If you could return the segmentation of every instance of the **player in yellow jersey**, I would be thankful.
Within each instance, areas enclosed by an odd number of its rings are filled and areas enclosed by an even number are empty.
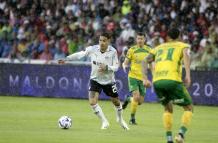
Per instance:
[[[144,84],[146,85],[151,82],[147,79],[147,63],[155,61],[155,68],[153,72],[153,83],[155,91],[160,101],[164,107],[163,120],[164,127],[166,130],[167,143],[173,143],[172,132],[172,124],[173,116],[172,118],[173,110],[173,104],[181,105],[184,109],[184,112],[182,116],[181,125],[179,132],[174,139],[178,143],[184,143],[184,137],[191,120],[192,116],[193,109],[191,97],[186,88],[190,86],[191,81],[190,70],[190,62],[189,51],[190,45],[186,44],[187,43],[179,42],[178,39],[180,34],[179,29],[173,28],[168,31],[168,42],[167,42],[156,47],[152,52],[143,62]],[[182,65],[184,62],[185,74],[184,85],[182,79]]]
[[[143,103],[144,101],[145,91],[146,93],[145,88],[143,84],[143,75],[141,71],[142,71],[142,66],[141,64],[144,59],[144,57],[148,55],[150,51],[151,50],[149,46],[145,45],[145,36],[143,33],[139,32],[136,37],[136,42],[137,44],[133,46],[128,50],[127,55],[124,62],[123,62],[122,66],[125,72],[126,72],[126,69],[131,63],[130,68],[128,75],[128,79],[129,91],[130,91],[132,95],[132,99],[130,96],[126,97],[126,98],[123,105],[123,109],[125,109],[128,103],[131,102],[131,113],[130,124],[136,125],[135,114],[136,114],[137,106]]]

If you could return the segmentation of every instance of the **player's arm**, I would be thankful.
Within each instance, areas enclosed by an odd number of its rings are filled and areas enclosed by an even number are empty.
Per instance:
[[[130,60],[126,57],[123,63],[122,62],[122,67],[124,71],[125,72],[126,72],[126,68],[129,66]]]
[[[122,67],[124,71],[125,72],[126,72],[126,68],[129,66],[130,62],[130,60],[131,60],[133,55],[133,51],[131,47],[127,52],[124,62],[122,63]]]
[[[108,71],[115,71],[113,72],[118,71],[119,65],[118,57],[117,52],[115,52],[112,60],[114,60],[112,62],[113,64],[112,65],[108,65],[107,68]]]
[[[186,87],[189,87],[191,83],[190,67],[190,57],[189,48],[185,48],[184,50],[183,48],[183,60],[186,74],[185,79],[185,83]]]
[[[59,64],[63,64],[67,61],[74,61],[79,60],[84,57],[88,55],[90,47],[87,47],[85,51],[83,51],[77,52],[68,56],[64,59],[59,60],[58,62]]]
[[[150,57],[151,62],[149,64],[148,62],[148,67],[153,74],[154,69],[154,65],[155,65],[153,61],[154,61],[154,52],[154,48],[153,50],[150,46],[150,51],[149,52],[152,56],[153,54],[153,56]],[[149,58],[149,57],[148,56],[148,58]]]
[[[148,67],[153,74],[154,68],[154,62],[152,62],[148,64]]]
[[[149,54],[142,62],[142,69],[143,79],[143,83],[145,86],[146,87],[150,87],[151,86],[151,82],[149,81],[147,76],[148,72],[148,64],[151,64],[154,60],[155,59],[153,54]]]

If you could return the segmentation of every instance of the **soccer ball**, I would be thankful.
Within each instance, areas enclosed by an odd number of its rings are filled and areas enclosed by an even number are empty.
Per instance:
[[[72,121],[70,117],[66,116],[61,116],[58,121],[58,124],[61,129],[69,129],[71,127],[72,123]]]

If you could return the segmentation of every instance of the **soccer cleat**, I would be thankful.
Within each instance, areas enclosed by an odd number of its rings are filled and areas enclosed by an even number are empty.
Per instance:
[[[126,108],[129,103],[130,98],[129,100],[130,96],[128,95],[124,97],[126,98],[125,99],[122,105],[122,109],[126,109]]]
[[[132,125],[137,125],[136,120],[134,119],[130,119],[129,124]]]
[[[106,121],[102,122],[101,130],[102,129],[103,130],[108,128],[109,126],[109,125],[108,121]]]
[[[169,141],[166,143],[175,143],[173,141]]]
[[[129,130],[129,128],[125,121],[124,120],[120,120],[119,123],[124,130]]]
[[[175,139],[176,143],[184,143],[184,139],[183,135],[179,134],[175,136]]]

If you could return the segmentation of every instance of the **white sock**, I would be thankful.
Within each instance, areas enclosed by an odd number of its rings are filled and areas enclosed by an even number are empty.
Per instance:
[[[122,105],[120,104],[119,106],[115,106],[116,111],[117,121],[119,121],[123,120],[122,115]]]
[[[102,122],[106,122],[104,121],[108,122],[101,108],[98,104],[94,105],[91,105],[92,108],[95,114],[100,118]]]

